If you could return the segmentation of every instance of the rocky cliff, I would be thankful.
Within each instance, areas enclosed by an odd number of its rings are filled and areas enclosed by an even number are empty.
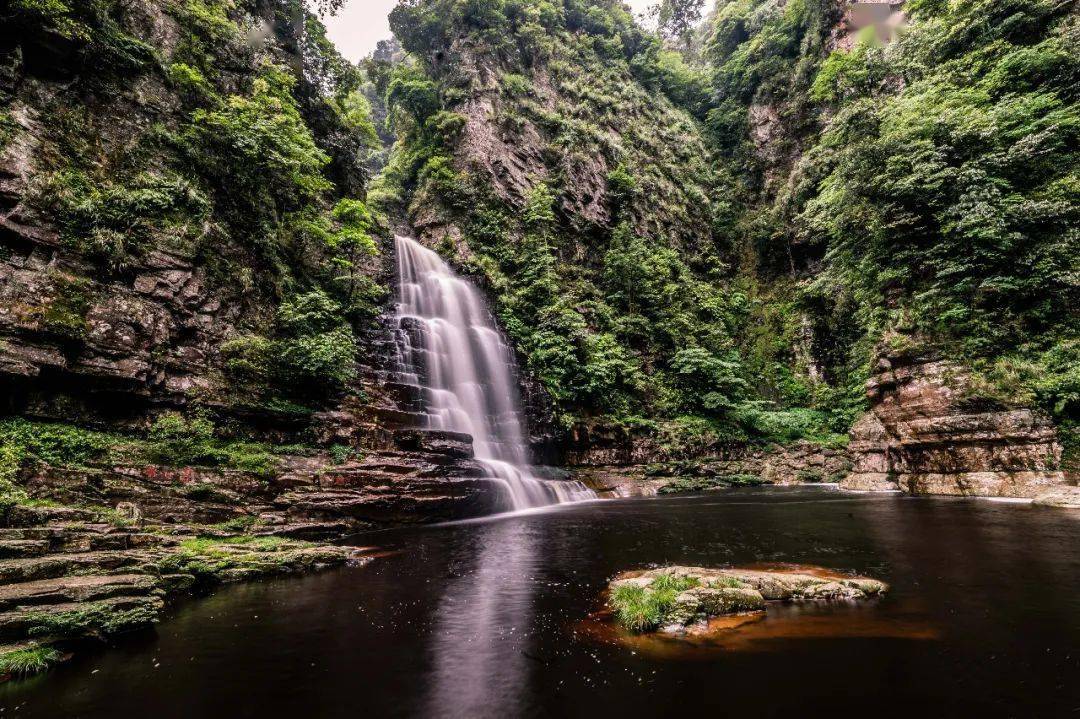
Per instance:
[[[302,533],[328,536],[383,523],[481,514],[490,507],[467,437],[410,431],[420,424],[416,397],[392,381],[387,365],[394,338],[377,317],[387,309],[393,267],[388,229],[365,208],[368,154],[375,154],[375,133],[361,97],[366,79],[328,44],[318,21],[291,2],[148,1],[48,6],[15,2],[3,21],[18,29],[0,42],[2,119],[0,150],[0,412],[29,420],[5,419],[0,430],[0,475],[5,509],[21,499],[102,507],[131,502],[148,522],[213,524],[241,519],[269,528],[307,527]]]
[[[1025,408],[1013,409],[971,398],[971,374],[952,362],[916,353],[890,353],[881,357],[866,388],[872,410],[853,427],[850,449],[854,459],[853,471],[840,486],[860,490],[899,489],[914,494],[970,495],[1032,498],[1068,481],[1062,466],[1062,448],[1054,425],[1045,413]]]

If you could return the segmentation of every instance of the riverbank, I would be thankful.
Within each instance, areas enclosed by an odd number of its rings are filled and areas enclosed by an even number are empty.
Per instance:
[[[311,572],[334,566],[368,561],[359,550],[275,536],[253,522],[227,522],[219,524],[169,524],[141,519],[132,504],[118,509],[77,507],[34,502],[9,508],[0,528],[0,680],[20,678],[48,670],[71,655],[71,649],[90,639],[102,640],[158,623],[166,603],[183,596],[205,593],[224,583]]]

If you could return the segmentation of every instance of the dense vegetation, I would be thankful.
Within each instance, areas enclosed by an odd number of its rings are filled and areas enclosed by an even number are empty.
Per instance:
[[[748,131],[730,133],[742,139],[721,148],[755,190],[743,216],[763,266],[775,265],[777,257],[793,257],[791,270],[800,280],[793,300],[814,328],[816,357],[832,385],[858,388],[876,343],[936,350],[978,370],[975,392],[1005,404],[1042,405],[1066,425],[1076,420],[1080,390],[1077,302],[1078,215],[1077,136],[1080,124],[1075,83],[1080,67],[1075,4],[1052,2],[914,2],[905,7],[911,24],[887,45],[868,29],[850,47],[824,54],[833,4],[808,0],[776,8],[764,3],[732,2],[719,5],[709,43],[719,104],[709,119],[745,118],[751,106],[776,107],[783,128],[778,141],[794,148],[779,158],[755,154]]]
[[[462,230],[462,242],[444,247],[491,288],[499,316],[533,372],[551,392],[567,422],[581,415],[602,414],[628,424],[682,418],[687,427],[737,439],[765,433],[768,422],[828,434],[826,418],[811,411],[780,417],[759,402],[736,340],[748,317],[751,297],[733,281],[732,202],[723,191],[730,183],[714,162],[695,118],[664,97],[686,104],[704,118],[705,81],[656,37],[640,29],[619,3],[484,3],[440,2],[400,5],[391,18],[402,44],[419,59],[443,52],[452,60],[433,68],[417,60],[398,67],[386,95],[401,142],[373,192],[373,202],[400,207],[411,199],[411,214],[432,225],[432,214]],[[527,137],[537,148],[524,158],[529,176],[504,182],[455,158],[468,121],[489,113],[497,124],[495,139]],[[704,426],[685,419],[706,417]],[[586,82],[580,68],[590,68]]]
[[[390,16],[396,37],[358,66],[338,55],[317,18],[293,0],[168,0],[156,4],[180,30],[173,38],[151,37],[139,7],[113,1],[14,0],[2,18],[25,42],[30,73],[66,81],[63,93],[37,97],[50,120],[41,130],[34,208],[57,221],[65,249],[101,268],[97,278],[52,268],[49,303],[26,309],[25,320],[71,348],[84,341],[96,281],[123,283],[157,249],[195,259],[239,309],[236,330],[221,347],[221,375],[207,401],[299,414],[358,386],[353,359],[366,350],[362,332],[386,304],[377,253],[387,226],[408,223],[489,291],[495,311],[530,371],[548,390],[564,423],[595,417],[655,429],[666,444],[805,439],[834,444],[865,407],[863,385],[881,345],[944,354],[975,370],[974,393],[980,401],[1045,407],[1064,427],[1076,423],[1080,396],[1077,288],[1078,23],[1075,2],[914,0],[904,7],[907,24],[892,33],[847,33],[843,5],[833,0],[718,0],[662,0],[653,12],[660,32],[645,30],[618,0],[406,0]],[[234,465],[211,432],[191,461]],[[0,144],[12,143],[25,128],[6,111],[0,115]],[[137,86],[140,122],[115,125]],[[199,434],[202,418],[192,414],[181,429]]]
[[[844,43],[842,6],[829,0],[721,0],[697,28],[687,22],[701,4],[668,0],[657,11],[670,44],[639,28],[618,2],[571,0],[417,0],[395,9],[391,24],[410,56],[388,83],[387,99],[399,142],[375,193],[381,206],[404,209],[463,266],[490,286],[499,316],[531,369],[553,394],[565,419],[602,414],[627,422],[674,419],[691,433],[784,439],[844,432],[863,407],[862,386],[880,344],[943,353],[977,370],[975,392],[1003,404],[1041,404],[1067,424],[1078,412],[1077,273],[1077,17],[1073,3],[920,1],[905,7],[907,24],[890,34],[868,29]],[[478,161],[472,145],[507,154],[500,135],[535,144],[543,162],[518,154],[532,174],[525,179]],[[476,129],[480,117],[497,125],[492,139]]]
[[[279,407],[315,403],[353,378],[352,360],[358,348],[355,334],[379,313],[385,289],[375,280],[376,224],[364,202],[369,156],[379,143],[361,69],[343,59],[326,38],[321,23],[295,0],[233,2],[229,0],[171,0],[144,8],[110,0],[74,3],[16,0],[3,19],[24,39],[27,74],[69,78],[63,94],[20,97],[51,119],[38,133],[36,209],[57,222],[66,247],[102,270],[93,278],[56,271],[53,291],[59,298],[41,309],[35,326],[76,344],[84,337],[91,279],[124,283],[152,252],[162,250],[194,259],[242,312],[241,333],[225,347],[229,361],[219,389],[239,402]],[[145,31],[155,12],[177,27],[176,38],[151,38]],[[38,67],[38,56],[59,44],[62,50]],[[253,33],[267,34],[256,43]]]

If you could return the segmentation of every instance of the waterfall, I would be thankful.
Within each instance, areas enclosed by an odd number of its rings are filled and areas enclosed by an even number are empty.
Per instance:
[[[490,479],[502,486],[507,509],[516,510],[592,498],[596,495],[579,482],[548,480],[537,477],[530,461],[521,403],[517,388],[515,361],[478,289],[458,275],[437,254],[408,237],[395,236],[399,282],[397,313],[397,342],[402,382],[417,386],[422,398],[427,428],[471,434],[475,458],[485,467]]]

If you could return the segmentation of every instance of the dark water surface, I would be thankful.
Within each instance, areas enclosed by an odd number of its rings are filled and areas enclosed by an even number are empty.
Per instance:
[[[543,513],[446,526],[383,532],[357,537],[357,543],[388,552],[369,565],[300,578],[229,587],[204,600],[183,603],[153,632],[125,638],[114,647],[81,655],[46,678],[0,687],[1,717],[153,717],[226,718],[431,716],[438,717],[841,716],[1080,716],[1080,515],[1016,504],[969,500],[850,495],[819,489],[766,489],[673,498],[621,500],[564,507]],[[719,646],[643,648],[599,642],[581,628],[612,574],[656,563],[738,565],[756,562],[796,562],[854,571],[889,581],[893,592],[876,605],[771,606],[766,620],[718,638]]]

